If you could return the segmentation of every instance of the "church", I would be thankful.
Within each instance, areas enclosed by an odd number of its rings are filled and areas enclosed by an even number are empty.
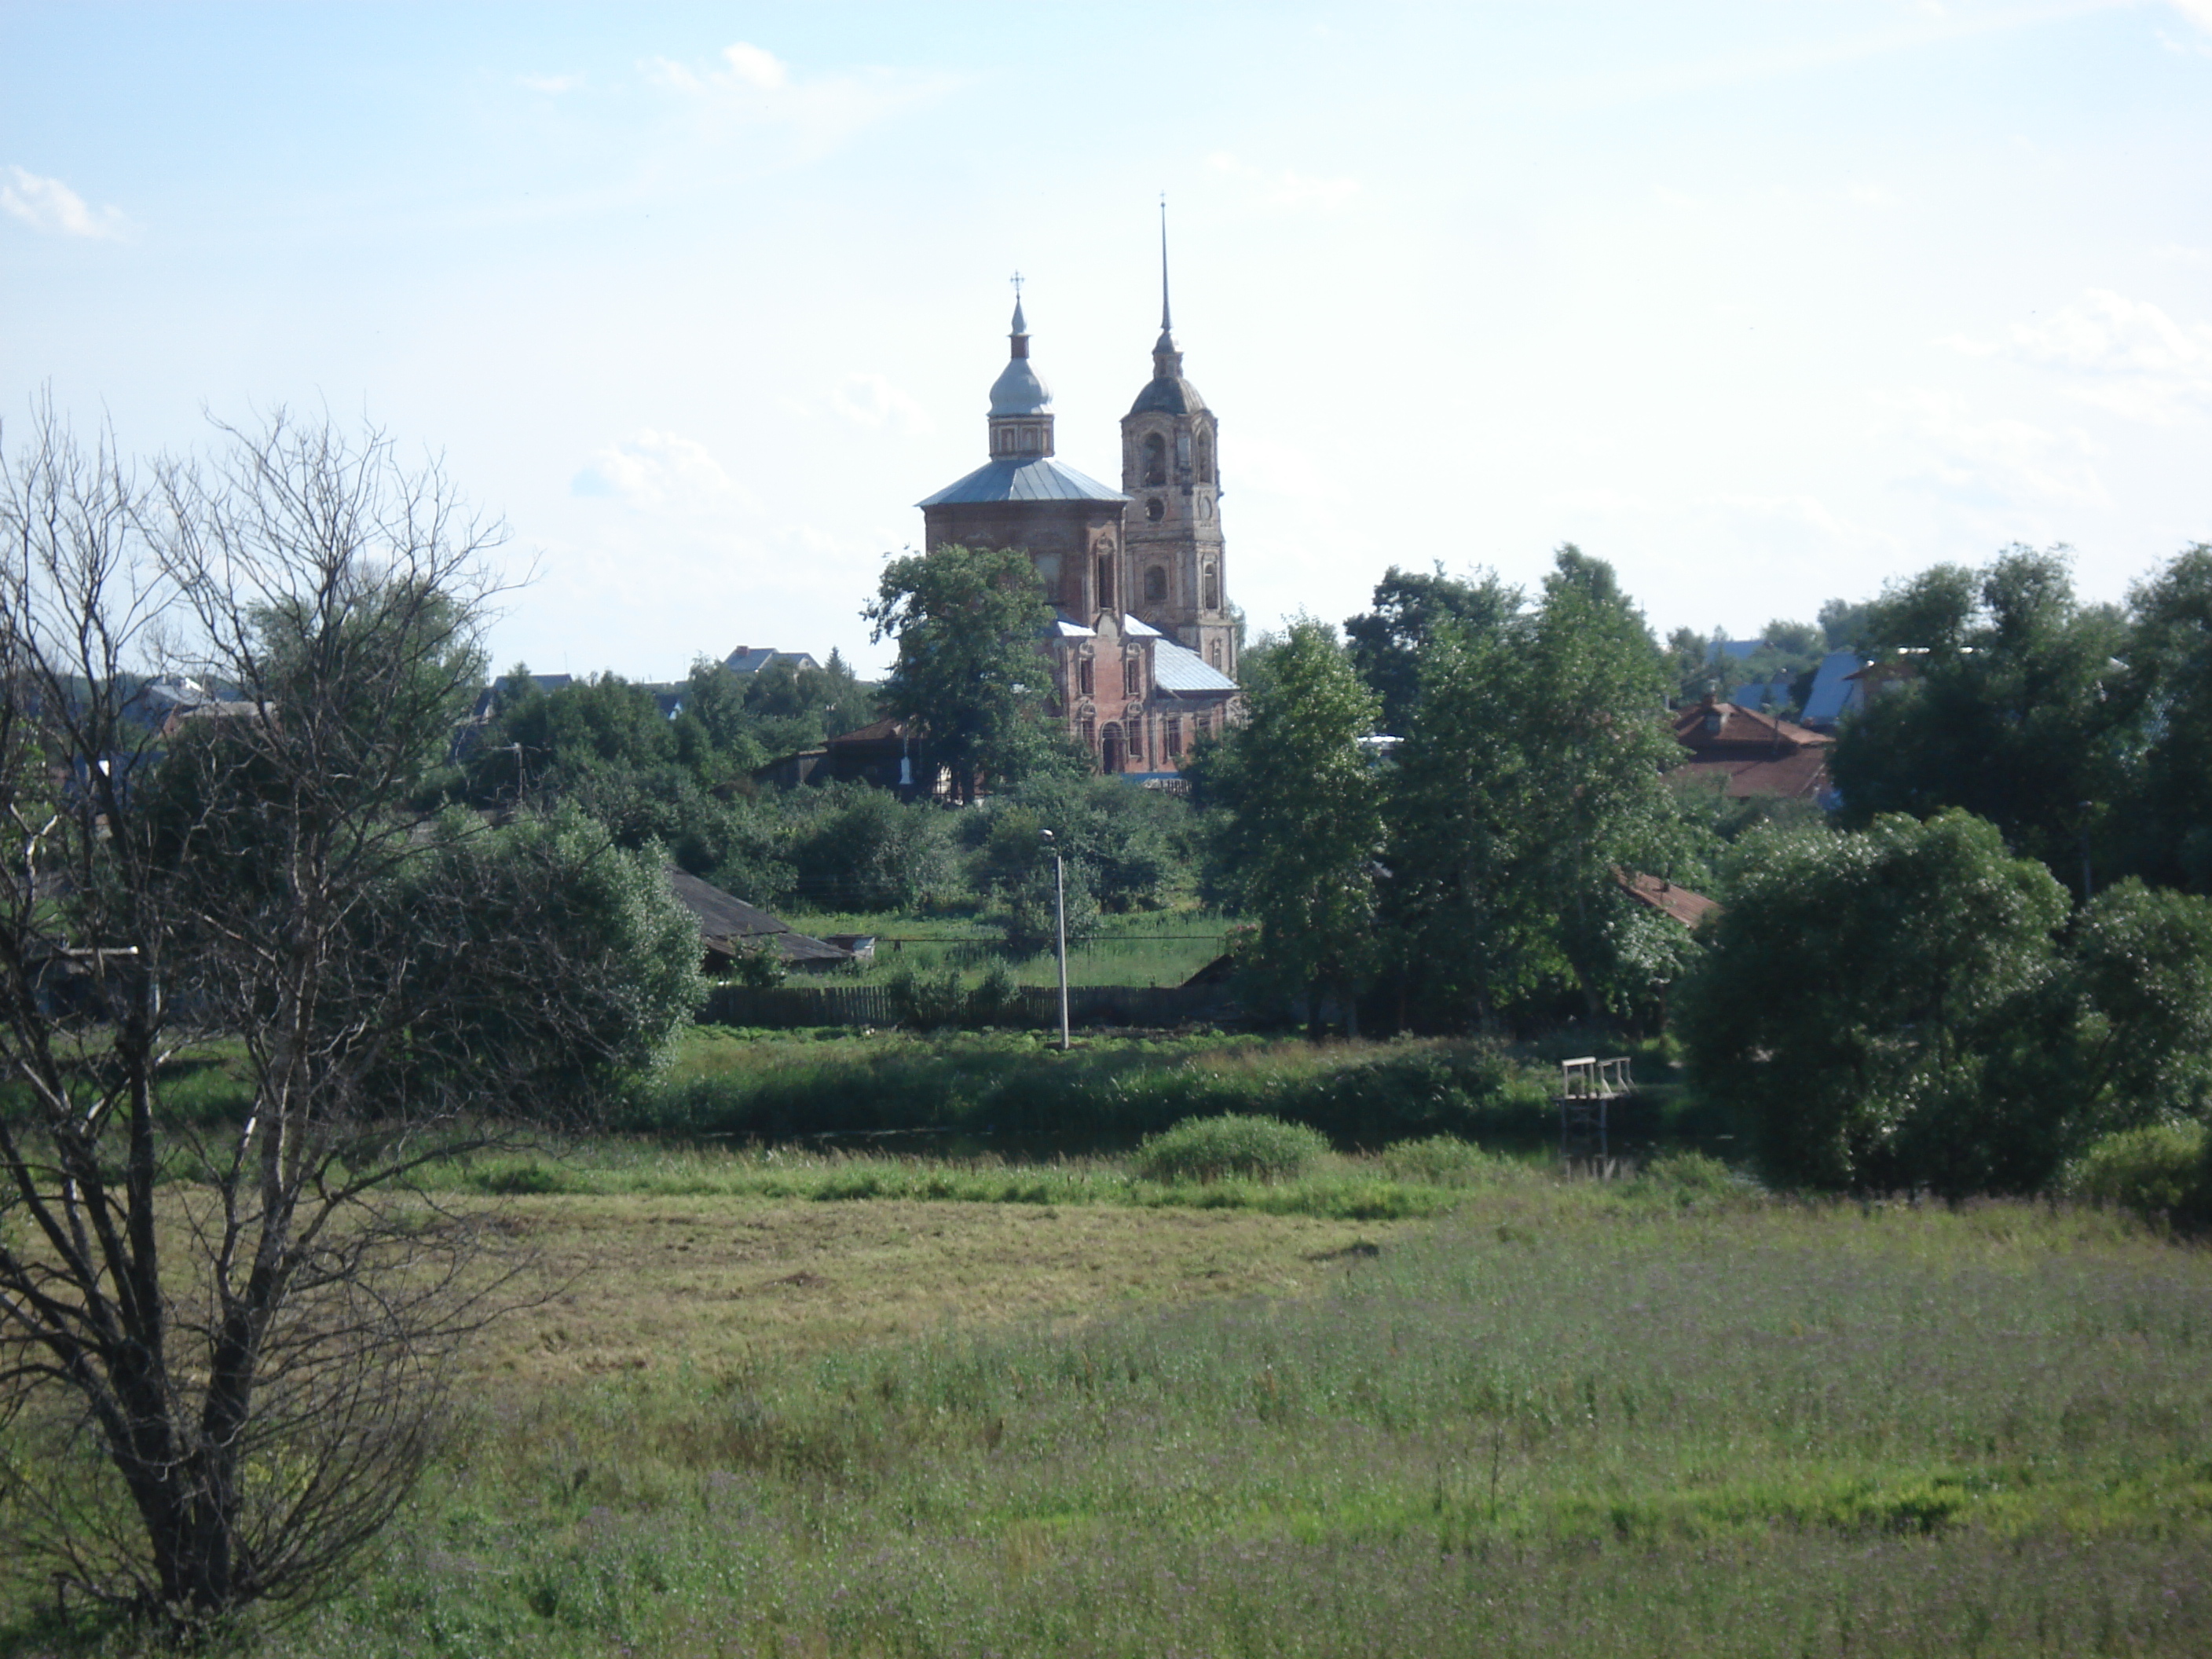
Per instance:
[[[1161,331],[1152,350],[1152,374],[1122,420],[1121,489],[1112,489],[1056,459],[1051,394],[1030,358],[1030,338],[1018,291],[1012,324],[1010,359],[989,392],[988,463],[918,504],[924,514],[926,550],[950,544],[1019,549],[1031,558],[1054,612],[1041,645],[1051,662],[1054,691],[1071,736],[1090,750],[1102,772],[1171,778],[1194,739],[1231,718],[1237,706],[1237,631],[1226,590],[1216,417],[1186,377],[1172,331],[1163,248]]]

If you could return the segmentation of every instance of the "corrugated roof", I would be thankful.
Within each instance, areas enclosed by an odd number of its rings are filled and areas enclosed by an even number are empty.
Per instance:
[[[749,940],[768,939],[787,961],[820,963],[849,959],[850,953],[817,939],[797,933],[779,919],[672,866],[666,872],[672,892],[698,920],[702,944],[710,951],[732,956]]]
[[[1125,616],[1123,631],[1127,636],[1133,638],[1156,638],[1164,637],[1158,629],[1154,629],[1133,614]]]
[[[1090,501],[1121,503],[1129,498],[1049,456],[1024,459],[1000,457],[916,504],[920,507],[1009,501]]]
[[[1204,662],[1194,652],[1162,638],[1153,646],[1154,682],[1160,690],[1184,693],[1236,691],[1237,684]]]

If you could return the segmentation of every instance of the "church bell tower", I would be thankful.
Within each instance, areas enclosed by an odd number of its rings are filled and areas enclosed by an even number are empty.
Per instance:
[[[1129,611],[1198,655],[1207,665],[1232,678],[1237,672],[1235,630],[1228,606],[1224,539],[1220,524],[1216,418],[1182,372],[1182,356],[1172,335],[1164,204],[1162,211],[1162,325],[1153,351],[1153,374],[1121,422],[1123,445],[1122,492],[1131,501],[1125,528]]]

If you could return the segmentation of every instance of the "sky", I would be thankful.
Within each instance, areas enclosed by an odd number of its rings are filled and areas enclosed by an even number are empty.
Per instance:
[[[885,559],[919,543],[919,500],[980,465],[1017,270],[1065,461],[1116,483],[1120,419],[1148,377],[1158,307],[1158,203],[1167,197],[1176,329],[1188,374],[1219,417],[1228,591],[1258,629],[1357,613],[1391,564],[1538,582],[1563,542],[1612,562],[1653,625],[1747,636],[1945,560],[1978,565],[2013,542],[2072,547],[2080,590],[2110,601],[2212,528],[2212,1],[1748,0],[1747,3],[921,5],[27,4],[0,0],[0,442],[15,446],[37,397],[141,456],[208,447],[210,418],[249,423],[277,409],[379,428],[504,522],[509,592],[489,643],[496,664],[665,680],[742,645],[842,653],[870,672],[890,659],[860,616]]]

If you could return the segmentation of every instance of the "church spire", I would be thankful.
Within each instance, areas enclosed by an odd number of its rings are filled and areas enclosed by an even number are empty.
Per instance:
[[[1162,280],[1162,331],[1164,338],[1170,336],[1171,329],[1170,299],[1168,254],[1165,215],[1165,199],[1164,192],[1159,204]]]
[[[1155,380],[1180,379],[1182,370],[1182,355],[1172,335],[1164,198],[1163,193],[1160,203],[1161,274],[1162,283],[1162,329],[1153,349]]]

